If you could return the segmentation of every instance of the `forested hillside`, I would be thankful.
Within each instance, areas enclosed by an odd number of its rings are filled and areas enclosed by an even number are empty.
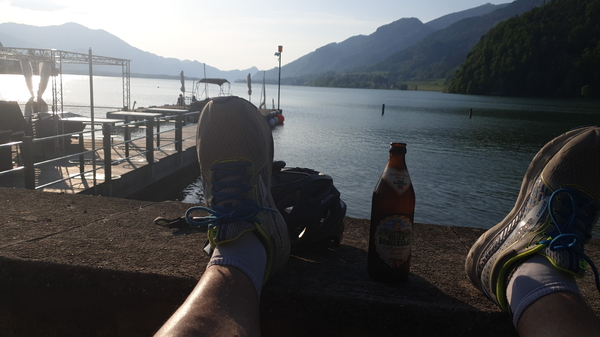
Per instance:
[[[360,71],[349,73],[329,73],[325,74],[313,82],[313,85],[382,88],[399,88],[404,81],[413,80],[425,80],[445,78],[453,75],[463,62],[470,51],[487,32],[499,23],[528,11],[537,6],[543,5],[548,0],[517,0],[488,14],[463,19],[444,29],[434,32],[415,45],[392,55],[382,61]]]
[[[559,97],[600,96],[600,0],[553,0],[549,4],[502,23],[485,35],[468,56],[466,61],[458,71],[449,88],[450,92],[477,94],[496,94],[516,96],[532,96]]]

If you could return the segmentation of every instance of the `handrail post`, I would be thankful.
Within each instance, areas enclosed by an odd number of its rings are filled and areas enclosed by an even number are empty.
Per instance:
[[[154,148],[153,144],[154,140],[153,141],[154,127],[154,117],[147,117],[146,120],[146,157],[148,164],[152,165],[154,161]]]
[[[111,123],[103,123],[103,137],[104,159],[104,164],[105,186],[105,194],[110,197],[112,197],[112,168],[111,163],[112,165],[111,154],[112,150],[111,137]]]
[[[125,123],[124,130],[125,151],[125,158],[129,158],[129,140],[131,139],[130,136],[130,125],[126,125],[130,122],[129,116],[125,115],[124,118]]]
[[[156,145],[158,149],[160,146],[160,118],[157,118],[156,123]]]
[[[175,133],[175,141],[176,151],[178,152],[182,152],[183,146],[182,141],[182,137],[183,113],[181,112],[177,112],[176,120]]]
[[[79,134],[79,152],[81,153],[79,156],[79,163],[80,173],[82,173],[82,175],[85,171],[85,158],[83,152],[85,151],[84,140],[83,132],[82,132],[80,133]]]
[[[22,142],[22,152],[24,168],[24,181],[26,189],[35,190],[35,171],[33,155],[33,138],[30,136],[24,136]]]

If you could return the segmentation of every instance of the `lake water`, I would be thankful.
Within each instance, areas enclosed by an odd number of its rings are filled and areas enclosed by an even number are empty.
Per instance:
[[[372,191],[387,161],[389,142],[404,142],[408,144],[407,162],[417,197],[415,216],[416,222],[489,228],[499,222],[512,208],[520,188],[522,177],[535,153],[548,141],[560,134],[580,125],[600,124],[600,103],[594,101],[530,99],[459,95],[431,92],[324,88],[281,86],[281,103],[286,125],[274,128],[275,160],[284,160],[290,166],[308,167],[332,176],[348,207],[347,216],[369,218]],[[131,78],[131,101],[137,101],[136,107],[176,103],[180,85],[178,80]],[[85,76],[65,75],[63,84],[65,110],[89,116],[89,79]],[[119,108],[122,103],[121,78],[94,77],[95,106],[95,116],[104,117],[109,107]],[[17,100],[23,104],[28,100],[28,94],[22,76],[2,75],[0,79],[0,99]],[[199,183],[191,182],[190,186],[180,198],[192,202],[198,201]],[[246,83],[233,83],[232,93],[248,99]],[[277,86],[267,85],[267,100],[277,99]],[[256,104],[260,95],[260,85],[255,85],[252,101]],[[44,99],[51,103],[50,87]],[[469,119],[469,109],[473,109],[473,117]],[[381,114],[385,103],[385,114]]]
[[[408,143],[407,163],[417,196],[415,221],[436,224],[470,226],[488,228],[503,219],[513,206],[520,187],[522,177],[535,153],[550,139],[578,125],[599,123],[597,106],[574,102],[453,95],[431,92],[334,89],[296,87],[283,90],[286,125],[274,131],[277,158],[287,161],[291,166],[307,166],[331,175],[348,205],[348,215],[368,219],[372,190],[387,162],[389,143],[393,141]],[[473,109],[473,118],[469,119],[469,109]],[[385,115],[380,113],[385,103]]]

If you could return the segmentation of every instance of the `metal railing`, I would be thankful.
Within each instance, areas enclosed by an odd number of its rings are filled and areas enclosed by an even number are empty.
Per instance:
[[[0,150],[8,148],[11,153],[10,158],[12,166],[12,147],[17,145],[20,150],[20,154],[22,165],[0,172],[0,176],[19,171],[23,171],[24,187],[32,190],[41,189],[75,178],[83,179],[92,172],[93,178],[93,188],[97,186],[96,172],[104,170],[104,183],[111,192],[112,172],[112,166],[124,162],[129,161],[133,158],[144,155],[148,165],[154,165],[154,151],[163,150],[173,145],[177,153],[183,152],[183,142],[188,139],[195,138],[195,134],[183,139],[183,129],[189,127],[195,127],[196,123],[183,123],[187,119],[201,112],[180,113],[159,117],[147,117],[143,120],[115,125],[115,122],[102,122],[102,147],[85,150],[84,143],[84,135],[100,131],[99,129],[71,133],[39,138],[25,136],[22,141],[0,144]],[[78,156],[79,173],[45,183],[36,186],[35,169],[47,164],[63,161]],[[37,162],[34,159],[35,145],[50,141],[63,141],[67,137],[79,137],[79,152]],[[115,161],[112,157],[112,149],[117,146],[125,146],[124,156]],[[124,141],[116,143],[112,141],[113,131],[123,128]],[[131,129],[141,129],[140,126],[145,126],[146,130],[145,135],[131,139]],[[160,121],[166,122],[175,119],[175,128],[160,131]],[[92,168],[85,171],[86,162],[85,155],[92,155]],[[171,142],[164,143],[164,134],[174,132],[174,137]],[[142,150],[134,143],[145,138],[145,149]],[[102,163],[98,165],[94,158],[102,151],[103,157]],[[129,153],[135,144],[136,153]],[[163,135],[163,144],[161,144],[161,135]]]

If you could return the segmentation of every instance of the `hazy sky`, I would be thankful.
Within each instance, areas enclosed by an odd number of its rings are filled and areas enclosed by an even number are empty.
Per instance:
[[[13,22],[39,26],[58,25],[69,22],[75,22],[92,29],[102,29],[120,38],[134,47],[162,56],[200,61],[223,70],[244,69],[256,66],[263,71],[277,66],[277,59],[274,55],[278,45],[283,45],[282,64],[288,63],[328,43],[342,41],[354,35],[370,35],[380,26],[405,17],[415,17],[426,22],[447,14],[479,6],[486,3],[501,4],[511,0],[327,0],[211,0],[144,0],[0,0],[0,23]]]

